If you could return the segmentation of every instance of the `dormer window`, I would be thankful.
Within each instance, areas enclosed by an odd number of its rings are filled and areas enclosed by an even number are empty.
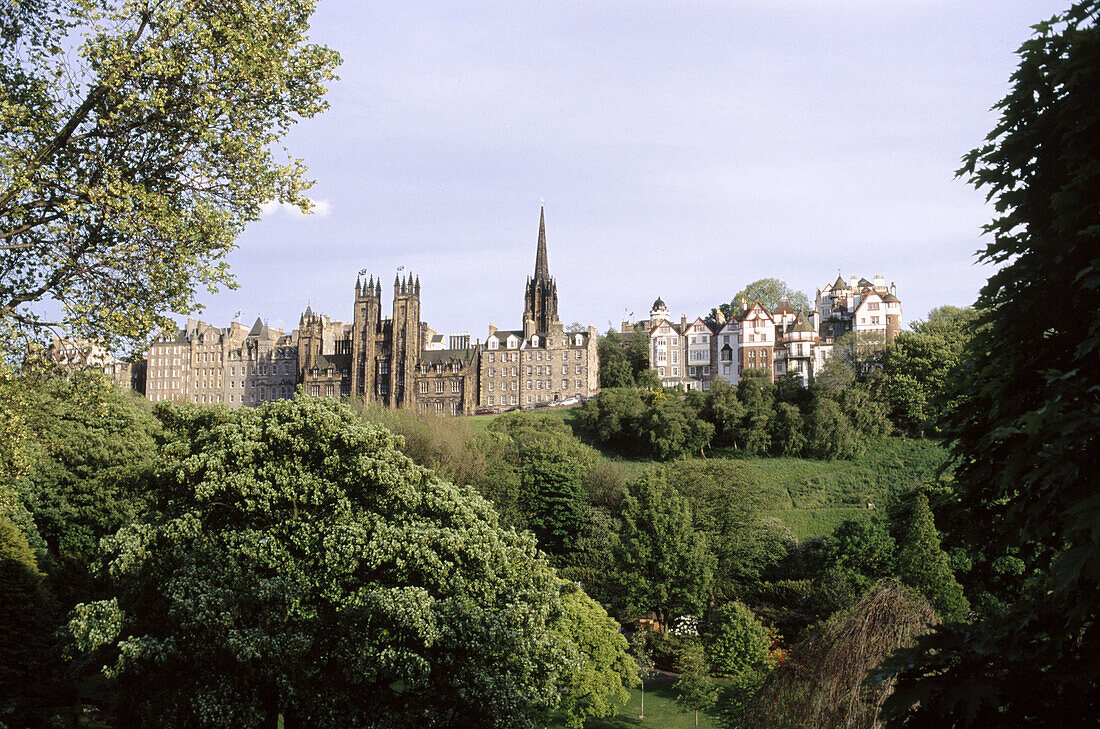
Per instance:
[[[535,348],[539,347],[539,336],[535,335],[531,337],[531,346]]]

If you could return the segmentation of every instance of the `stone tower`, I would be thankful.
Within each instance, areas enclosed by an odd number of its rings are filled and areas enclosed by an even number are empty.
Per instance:
[[[414,382],[414,375],[420,364],[421,344],[422,337],[420,317],[420,285],[418,277],[414,279],[410,273],[407,277],[395,277],[392,328],[392,354],[390,372],[389,398],[388,403],[391,407],[402,407],[414,405],[415,401]]]
[[[355,288],[355,301],[353,317],[351,391],[353,395],[370,397],[377,392],[377,343],[382,327],[380,278],[376,283],[372,275],[366,283],[357,277]]]
[[[535,334],[545,336],[550,330],[552,325],[558,323],[558,300],[555,280],[549,275],[545,227],[544,209],[540,209],[540,220],[534,276],[528,278],[526,286],[524,318],[523,316],[524,337],[529,338]]]

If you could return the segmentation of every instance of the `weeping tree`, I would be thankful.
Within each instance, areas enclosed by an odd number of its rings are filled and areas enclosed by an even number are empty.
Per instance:
[[[874,584],[855,606],[834,616],[792,650],[790,660],[776,668],[763,683],[742,719],[742,726],[757,729],[800,729],[804,727],[825,727],[851,729],[869,729],[880,726],[879,716],[883,703],[893,690],[891,679],[868,681],[869,673],[898,648],[912,644],[916,637],[927,632],[936,619],[933,609],[924,599],[894,579],[884,579]]]

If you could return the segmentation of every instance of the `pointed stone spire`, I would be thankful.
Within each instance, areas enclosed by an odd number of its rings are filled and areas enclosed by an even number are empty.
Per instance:
[[[540,219],[536,260],[535,267],[535,279],[549,277],[548,268],[547,246],[546,243],[544,208],[540,206]]]
[[[361,276],[357,275],[357,278],[355,286],[356,294],[357,296],[361,296],[362,292],[362,287]]]

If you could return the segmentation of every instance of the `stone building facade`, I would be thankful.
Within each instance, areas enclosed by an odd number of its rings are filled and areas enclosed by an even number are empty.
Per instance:
[[[297,381],[294,366],[298,356],[291,336],[278,329],[272,329],[258,318],[250,330],[237,321],[223,329],[192,319],[173,337],[160,337],[151,344],[145,363],[145,396],[152,401],[204,404],[223,403],[234,408],[292,396]]]
[[[549,273],[544,211],[540,211],[539,229],[534,273],[527,281],[524,299],[523,330],[500,330],[491,324],[480,358],[479,377],[480,381],[479,404],[483,409],[504,410],[521,407],[528,408],[582,400],[599,392],[599,368],[596,327],[590,326],[584,331],[566,331],[558,315],[558,297],[556,283]]]

